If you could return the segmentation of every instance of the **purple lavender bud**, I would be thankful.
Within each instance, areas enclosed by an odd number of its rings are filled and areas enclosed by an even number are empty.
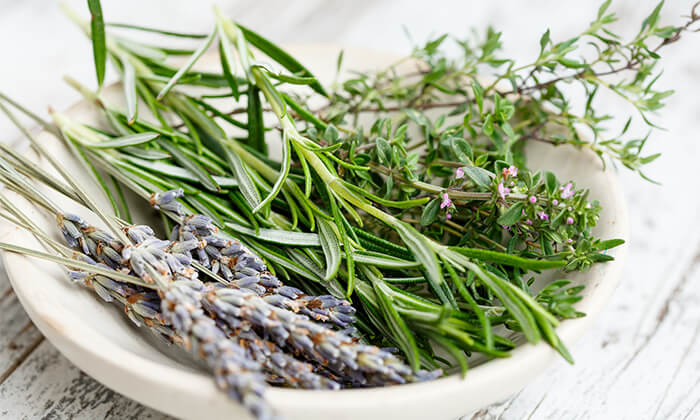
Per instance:
[[[125,314],[126,312],[128,318],[133,322],[136,327],[141,327],[142,325],[141,319],[139,319],[139,317],[137,313],[133,310],[131,306],[125,306]]]
[[[82,228],[85,228],[89,226],[85,220],[81,217],[77,215],[68,213],[66,213],[61,216],[66,220],[68,220],[78,225]]]
[[[153,308],[139,301],[131,305],[132,309],[141,316],[145,318],[155,318],[159,312]]]
[[[104,247],[102,250],[103,254],[110,260],[116,264],[120,264],[121,262],[122,256],[116,251],[110,247]]]
[[[255,276],[259,274],[259,271],[256,270],[252,268],[246,266],[240,262],[236,264],[236,265],[233,269],[235,274],[234,275],[235,277],[240,279],[241,278],[248,276]]]
[[[179,233],[180,227],[180,225],[174,225],[169,236],[169,240],[174,242],[178,240],[180,232]]]
[[[71,270],[67,270],[68,272],[69,278],[74,281],[84,280],[83,279],[88,276],[88,273],[80,271]]]
[[[94,282],[99,282],[102,286],[111,291],[123,297],[127,297],[129,293],[128,288],[122,283],[105,276],[99,275],[94,278]]]
[[[112,235],[104,231],[100,230],[94,230],[88,234],[89,237],[95,241],[99,242],[103,242],[111,245],[114,242],[119,242]],[[121,249],[121,246],[117,247]]]
[[[181,203],[177,202],[171,202],[171,203],[160,205],[160,209],[174,213],[178,215],[182,216],[185,214],[183,205]]]
[[[227,246],[232,242],[222,237],[214,235],[209,235],[202,238],[204,240],[209,244],[215,246],[213,247],[222,248],[228,247]]]
[[[181,216],[185,214],[183,205],[175,200],[184,196],[184,192],[181,188],[175,190],[171,190],[161,193],[153,194],[150,200],[152,207],[158,210],[164,210],[173,212]]]
[[[73,222],[69,221],[64,221],[63,223],[63,227],[69,236],[70,235],[72,238],[76,239],[82,237],[82,233],[80,231],[75,225]]]
[[[185,270],[185,266],[183,266],[177,258],[172,254],[167,253],[169,254],[165,254],[165,259],[171,271],[175,273],[179,273]]]
[[[78,254],[75,258],[80,261],[84,262],[88,264],[94,265],[98,265],[96,261],[94,259],[87,255],[83,254]]]
[[[274,306],[281,307],[286,307],[289,300],[289,299],[283,296],[279,295],[272,294],[264,297],[265,301],[270,304]]]
[[[296,288],[289,286],[283,286],[275,290],[281,295],[287,297],[291,299],[295,299],[300,296],[304,294],[303,293],[302,291]]]
[[[210,267],[210,260],[207,255],[207,254],[204,249],[198,247],[195,251],[199,260],[199,263],[206,267]]]
[[[160,195],[159,200],[159,204],[167,204],[178,198],[182,198],[184,195],[184,190],[181,188],[179,188],[175,190],[170,190],[165,192]]]
[[[346,314],[334,312],[331,311],[329,315],[330,319],[332,320],[338,325],[342,327],[346,327],[355,322],[355,317]]]
[[[185,223],[190,226],[194,227],[197,229],[215,231],[218,229],[213,225],[212,219],[208,217],[203,215],[198,214],[188,217],[185,221]]]
[[[84,254],[88,254],[90,253],[90,249],[85,238],[84,237],[80,237],[79,239],[78,237],[78,242],[81,249]]]
[[[113,299],[108,289],[103,286],[98,282],[92,282],[92,286],[97,295],[106,302],[111,302],[114,300]]]
[[[61,231],[68,246],[72,248],[75,248],[79,246],[79,244],[77,240],[66,230],[65,229],[61,229]]]
[[[144,269],[145,263],[144,259],[140,254],[134,253],[131,257],[130,261],[130,265],[132,269],[136,274],[138,276],[143,278],[146,274]]]
[[[281,287],[282,285],[281,281],[276,277],[268,273],[264,273],[260,275],[260,284],[265,287],[274,288]]]
[[[322,308],[326,308],[335,307],[341,304],[344,301],[330,295],[322,295],[315,298],[320,301],[322,305]]]
[[[221,266],[221,271],[224,278],[228,281],[232,281],[234,277],[234,275],[231,270],[227,265],[223,264]]]
[[[348,326],[348,327],[343,329],[339,331],[340,333],[349,336],[353,336],[358,333],[358,329],[352,326]]]
[[[85,241],[85,245],[87,246],[88,250],[88,252],[84,252],[85,254],[92,255],[97,255],[97,243],[93,240],[91,238],[87,238]]]
[[[199,242],[193,238],[191,239],[174,243],[171,247],[171,251],[175,253],[186,253],[191,251],[195,249],[199,246]]]
[[[192,264],[192,260],[191,256],[183,253],[174,253],[173,255],[177,258],[179,262],[185,266],[189,266]]]
[[[194,241],[198,243],[199,241],[193,233],[188,231],[183,231],[181,239],[181,241]]]
[[[214,246],[207,244],[204,249],[207,254],[213,259],[218,259],[222,256],[219,250]]]
[[[232,243],[226,248],[222,250],[222,254],[228,256],[235,256],[241,253],[243,247],[241,246],[243,245],[238,242],[233,242],[235,243]]]
[[[138,244],[143,242],[148,239],[150,235],[147,235],[143,230],[139,229],[135,226],[133,226],[126,229],[127,234],[132,241]]]

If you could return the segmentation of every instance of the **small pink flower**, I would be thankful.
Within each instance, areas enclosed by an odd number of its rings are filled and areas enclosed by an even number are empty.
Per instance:
[[[569,226],[570,225],[574,224],[574,221],[573,217],[569,216],[570,217],[567,217],[566,222]]]
[[[568,211],[572,211],[573,210],[571,206],[569,206],[568,209]]]
[[[507,178],[509,176],[516,177],[518,173],[518,168],[514,166],[511,165],[509,168],[504,168],[502,172],[504,177],[505,178]]]
[[[526,215],[526,213],[524,209],[521,210],[521,214],[522,216]]]
[[[572,242],[573,244],[573,241],[570,237],[568,240],[567,238],[567,243],[571,244]]]
[[[542,220],[549,220],[549,215],[543,211],[541,211],[538,213],[538,217]]]
[[[586,208],[586,209],[590,209],[591,208],[591,204],[589,203],[587,203]]]
[[[555,199],[552,201],[552,205],[557,206],[559,203],[560,202],[556,199]]]
[[[452,217],[451,213],[446,213],[446,219],[449,220],[452,218]]]
[[[561,196],[563,199],[567,199],[573,196],[574,195],[574,191],[572,183],[568,183],[563,187],[561,189]]]
[[[511,230],[510,226],[504,226],[506,225],[502,226],[504,230],[509,231]]]
[[[532,225],[533,223],[531,219],[526,219],[525,222],[528,225]]]
[[[453,204],[452,203],[451,199],[449,197],[448,193],[443,193],[442,197],[442,201],[440,207],[442,209],[446,208],[444,207],[448,207]]]
[[[456,179],[460,179],[464,177],[465,175],[464,170],[461,168],[457,168],[455,172],[455,177]]]
[[[536,203],[537,200],[535,196],[530,196],[529,198],[529,202],[533,204]]]
[[[504,186],[503,183],[499,183],[497,189],[498,187],[498,192],[502,199],[505,200],[506,196],[510,193],[510,189]]]

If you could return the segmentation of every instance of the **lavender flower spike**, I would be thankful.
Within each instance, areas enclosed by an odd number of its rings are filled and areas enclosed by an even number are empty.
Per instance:
[[[180,241],[173,250],[187,254],[225,279],[230,282],[230,286],[253,291],[260,296],[264,295],[269,304],[304,314],[317,321],[336,325],[341,328],[349,328],[355,321],[355,308],[346,300],[328,296],[310,296],[295,288],[283,285],[279,279],[270,273],[261,258],[247,248],[238,240],[222,236],[209,217],[202,215],[193,215],[184,219],[182,225],[174,227],[170,239]],[[182,189],[153,194],[150,200],[153,207],[163,209],[165,205],[171,205],[171,211],[184,216],[184,207],[174,199],[184,196]]]
[[[207,285],[209,291],[205,294],[211,305],[215,306],[219,317],[236,327],[245,321],[262,330],[281,347],[285,347],[329,368],[329,369],[362,385],[391,385],[432,379],[443,374],[439,370],[431,372],[421,371],[414,374],[413,370],[389,352],[376,347],[357,343],[349,336],[312,321],[308,317],[268,304],[265,299],[246,289],[225,288]]]
[[[203,284],[197,279],[198,272],[170,252],[171,242],[157,239],[149,226],[130,226],[124,230],[130,239],[136,242],[136,246],[120,244],[108,234],[88,225],[83,219],[73,215],[61,215],[57,219],[69,245],[87,252],[75,256],[89,263],[116,270],[132,272],[146,282],[157,286],[158,294],[145,290],[139,291],[103,276],[92,276],[73,271],[70,276],[77,281],[82,281],[93,289],[103,300],[123,303],[126,314],[137,325],[147,324],[157,334],[181,345],[205,361],[212,371],[217,384],[231,397],[239,401],[260,420],[277,418],[262,396],[267,386],[261,363],[250,358],[244,349],[228,337],[204,311],[201,306]]]
[[[263,397],[266,386],[261,364],[248,358],[244,349],[231,341],[209,316],[204,311],[201,304],[204,286],[197,278],[197,271],[189,267],[174,262],[178,259],[166,251],[171,242],[152,237],[134,247],[130,252],[130,267],[145,282],[155,284],[159,289],[161,296],[161,311],[164,318],[184,341],[184,346],[193,354],[203,359],[212,370],[217,385],[231,397],[239,401],[260,420],[276,419],[272,410]]]
[[[190,347],[190,351],[204,359],[213,372],[218,387],[228,393],[230,397],[239,401],[255,415],[257,419],[264,420],[276,418],[268,404],[264,401],[263,396],[266,387],[260,364],[248,358],[244,349],[228,339],[211,318],[206,315],[201,307],[201,283],[184,280],[179,280],[170,284],[164,294],[161,306],[164,318],[171,322],[180,335],[187,338],[186,346]]]

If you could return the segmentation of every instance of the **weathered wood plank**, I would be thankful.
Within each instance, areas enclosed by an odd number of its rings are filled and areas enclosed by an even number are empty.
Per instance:
[[[66,359],[48,342],[43,342],[37,349],[5,382],[0,388],[0,417],[10,419],[61,419],[150,420],[166,420],[170,417],[145,407],[106,388],[75,367]]]
[[[33,325],[21,306],[5,278],[4,273],[0,281],[0,287],[5,286],[0,298],[0,385],[4,382],[43,340],[43,336]]]
[[[609,326],[618,317],[614,310],[605,314],[596,324],[600,328],[587,336],[575,353],[577,364],[572,367],[559,362],[521,392],[508,401],[483,410],[471,418],[478,419],[562,418],[617,418],[621,419],[692,418],[700,393],[698,386],[700,355],[697,351],[700,310],[693,303],[697,298],[697,291],[700,286],[700,254],[690,259],[670,291],[655,307],[649,308],[653,320],[635,340],[633,328],[611,330]]]

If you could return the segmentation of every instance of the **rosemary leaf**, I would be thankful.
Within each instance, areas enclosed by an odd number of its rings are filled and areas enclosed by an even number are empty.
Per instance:
[[[155,99],[160,100],[165,97],[168,93],[178,82],[180,78],[188,72],[202,55],[210,46],[217,32],[216,30],[213,30],[205,40],[190,57],[184,65],[176,72],[165,86],[161,90]]]
[[[107,52],[105,32],[103,17],[101,7],[100,0],[87,0],[88,6],[91,16],[91,22],[90,27],[93,46],[93,56],[98,85],[101,88],[103,84],[106,70]]]

